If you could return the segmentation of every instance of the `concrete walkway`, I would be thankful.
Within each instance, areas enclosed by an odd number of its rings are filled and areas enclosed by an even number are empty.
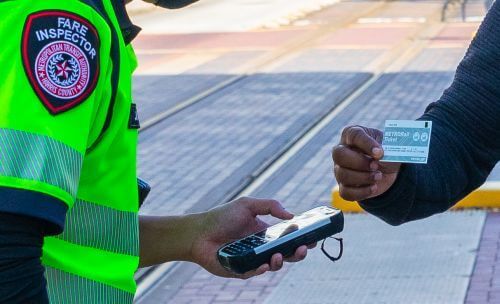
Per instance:
[[[354,215],[346,217],[346,226],[343,235],[345,245],[344,258],[336,263],[331,263],[319,250],[315,250],[306,263],[296,264],[274,290],[264,303],[268,304],[281,303],[294,303],[301,304],[350,303],[369,304],[373,303],[438,304],[463,303],[476,258],[475,253],[478,246],[485,217],[485,212],[455,212],[437,216],[418,222],[411,223],[400,227],[391,227],[372,217],[365,215]],[[337,246],[335,242],[329,242],[329,250],[335,252]]]

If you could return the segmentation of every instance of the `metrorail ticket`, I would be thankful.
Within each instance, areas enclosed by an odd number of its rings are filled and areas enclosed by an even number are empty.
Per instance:
[[[423,164],[427,164],[431,135],[432,125],[432,121],[395,120],[386,120],[384,134],[382,145],[384,150],[384,156],[380,161]]]

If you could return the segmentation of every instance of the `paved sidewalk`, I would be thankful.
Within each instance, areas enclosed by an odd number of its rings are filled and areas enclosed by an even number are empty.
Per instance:
[[[334,303],[339,304],[347,303],[366,304],[376,303],[397,304],[442,304],[463,303],[475,259],[475,251],[478,245],[485,216],[483,211],[477,212],[458,212],[448,213],[398,227],[392,227],[368,215],[351,215],[346,217],[346,226],[343,234],[345,247],[344,256],[339,262],[331,263],[318,249],[313,252],[307,262],[295,265],[279,283],[264,303],[269,304],[279,303],[316,304]],[[330,250],[335,252],[336,246],[330,245]]]
[[[265,162],[324,113],[328,112],[339,102],[367,79],[369,75],[365,73],[299,73],[291,74],[262,74],[253,76],[215,94],[184,111],[141,133],[139,153],[140,170],[145,179],[151,182],[154,188],[150,197],[140,211],[144,214],[178,214],[216,204],[248,178],[248,174],[255,171]],[[164,198],[169,198],[166,205]]]
[[[493,303],[500,303],[500,217],[500,213],[488,213],[481,238],[479,249],[476,253],[476,260],[473,274],[470,279],[469,287],[465,303],[470,304]]]

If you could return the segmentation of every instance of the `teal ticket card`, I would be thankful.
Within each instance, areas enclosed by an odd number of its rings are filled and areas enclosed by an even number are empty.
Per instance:
[[[431,137],[432,125],[432,121],[393,120],[387,120],[385,123],[384,135],[382,144],[384,151],[384,156],[381,161],[390,162],[414,163],[421,164],[426,164],[428,159],[429,149]]]

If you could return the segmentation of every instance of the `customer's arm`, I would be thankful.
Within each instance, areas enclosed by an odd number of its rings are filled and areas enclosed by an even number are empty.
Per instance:
[[[453,83],[443,94],[439,101],[430,105],[420,120],[433,120],[433,125],[429,161],[427,165],[390,165],[374,161],[378,168],[366,170],[376,172],[383,171],[379,181],[375,181],[375,173],[371,173],[372,183],[358,183],[364,190],[356,189],[352,191],[343,185],[344,181],[357,182],[351,169],[347,174],[345,165],[351,158],[345,150],[355,150],[360,148],[352,144],[352,139],[344,139],[344,143],[351,141],[351,145],[342,145],[342,149],[334,148],[334,161],[336,165],[336,174],[343,195],[351,199],[360,201],[360,205],[367,211],[394,225],[426,217],[446,210],[482,184],[500,157],[500,3],[496,2],[481,26],[466,55],[458,67]],[[375,155],[371,152],[373,147],[380,147],[381,131],[361,127],[356,127],[361,132],[343,132],[348,136],[355,134],[359,143],[365,136],[372,138],[366,140],[365,153],[377,160],[382,154]],[[370,165],[370,161],[365,161],[365,167]]]

